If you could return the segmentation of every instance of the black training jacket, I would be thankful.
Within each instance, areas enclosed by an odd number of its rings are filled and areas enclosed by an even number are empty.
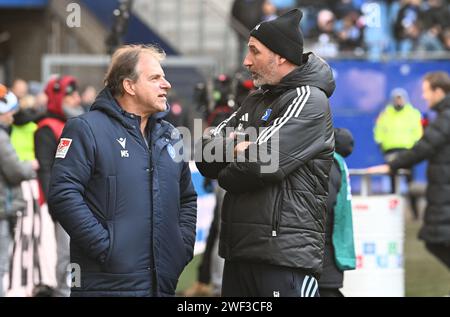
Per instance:
[[[331,114],[328,99],[334,91],[335,85],[331,69],[327,63],[315,55],[310,53],[304,55],[304,64],[285,76],[277,86],[264,86],[248,96],[241,108],[220,124],[208,135],[202,138],[203,154],[211,152],[219,158],[221,149],[226,152],[234,147],[233,140],[228,137],[229,129],[233,128],[238,138],[246,136],[252,142],[245,154],[245,161],[221,162],[203,156],[201,161],[197,160],[198,169],[206,177],[218,179],[220,185],[227,190],[223,205],[221,218],[221,232],[219,254],[229,261],[245,261],[265,263],[300,269],[316,276],[320,274],[323,259],[326,206],[328,191],[328,174],[333,160],[334,140]],[[261,128],[253,139],[247,127],[256,127]],[[266,164],[267,158],[259,153],[271,153],[275,159]]]

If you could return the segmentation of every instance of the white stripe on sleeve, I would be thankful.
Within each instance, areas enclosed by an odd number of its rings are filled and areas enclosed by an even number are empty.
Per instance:
[[[297,96],[289,106],[286,112],[283,117],[280,117],[275,120],[273,125],[267,129],[263,131],[259,137],[258,136],[257,145],[268,141],[290,118],[299,116],[310,95],[310,86],[302,86],[301,88],[297,88]]]
[[[214,136],[218,136],[223,128],[224,128],[231,119],[236,116],[237,112],[236,110],[230,117],[223,121],[215,128],[211,131]]]

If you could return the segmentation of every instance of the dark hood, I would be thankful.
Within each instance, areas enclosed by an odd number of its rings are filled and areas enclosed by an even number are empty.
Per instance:
[[[342,128],[335,128],[334,130],[335,142],[335,151],[342,156],[345,157],[349,156],[352,152],[354,147],[354,140],[352,134],[348,129]]]
[[[324,91],[328,98],[332,95],[335,89],[335,83],[332,72],[331,67],[322,59],[310,52],[310,53],[303,54],[303,64],[284,77],[279,84],[273,86],[271,85],[265,85],[262,87],[265,91],[267,89],[273,93],[279,95],[290,89],[305,85],[308,85],[316,87]]]
[[[109,89],[105,87],[97,96],[90,110],[91,111],[99,110],[105,113],[109,116],[119,121],[123,125],[128,128],[132,128],[132,124],[128,121],[126,116],[123,115],[127,112],[121,108],[115,99],[112,95]],[[157,120],[164,118],[169,112],[170,108],[168,104],[166,104],[167,107],[165,111],[156,113],[151,117]]]

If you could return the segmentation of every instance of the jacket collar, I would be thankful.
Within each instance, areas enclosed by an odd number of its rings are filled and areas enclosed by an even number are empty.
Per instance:
[[[123,108],[122,109],[110,92],[109,88],[105,87],[99,94],[96,99],[91,108],[90,111],[98,110],[103,112],[112,117],[118,121],[124,126],[129,129],[132,129],[133,124],[129,120],[131,114],[127,113]],[[154,120],[158,122],[168,114],[170,110],[170,106],[166,103],[166,110],[162,112],[159,112],[151,116],[150,120]]]
[[[447,94],[443,99],[432,108],[432,110],[434,110],[437,112],[441,112],[447,108],[450,108],[450,94]]]
[[[303,58],[304,62],[301,66],[297,67],[284,77],[281,80],[277,85],[264,85],[260,88],[265,91],[269,91],[271,94],[280,95],[289,90],[298,87],[308,85],[316,87],[322,90],[329,97],[332,95],[335,89],[335,83],[331,67],[322,59],[311,53],[304,53]]]

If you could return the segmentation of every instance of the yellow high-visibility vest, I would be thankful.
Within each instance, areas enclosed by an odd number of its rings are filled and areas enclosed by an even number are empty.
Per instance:
[[[19,125],[13,125],[11,135],[11,142],[17,153],[20,160],[23,161],[30,161],[35,159],[34,138],[34,134],[37,128],[37,124],[33,122],[30,122],[23,125],[17,126]]]
[[[417,141],[422,137],[423,131],[421,120],[421,113],[410,104],[406,104],[401,110],[397,111],[393,105],[388,105],[382,113],[378,117],[374,129],[374,137],[377,144],[379,144],[384,152],[393,149],[411,149]]]

